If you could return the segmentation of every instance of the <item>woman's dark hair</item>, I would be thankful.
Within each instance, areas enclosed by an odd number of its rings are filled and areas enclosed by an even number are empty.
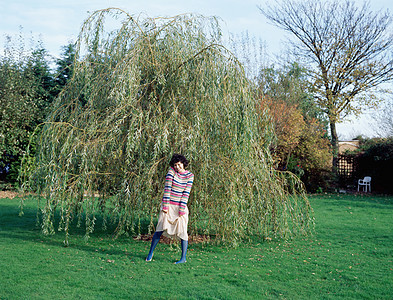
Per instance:
[[[187,167],[189,163],[188,161],[183,155],[179,154],[174,154],[171,159],[170,163],[169,163],[172,168],[174,167],[174,166],[177,162],[181,162],[183,165],[185,169]]]

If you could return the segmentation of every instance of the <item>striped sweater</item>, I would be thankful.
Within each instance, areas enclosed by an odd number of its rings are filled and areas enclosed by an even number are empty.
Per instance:
[[[175,171],[171,166],[166,176],[165,186],[164,191],[164,195],[162,199],[162,209],[168,211],[168,204],[179,206],[179,215],[184,215],[190,193],[192,187],[194,176],[191,172],[187,171],[183,173],[179,173]]]

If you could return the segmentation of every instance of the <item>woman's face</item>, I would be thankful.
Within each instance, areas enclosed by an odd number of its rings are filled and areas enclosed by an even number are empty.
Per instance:
[[[174,164],[174,168],[176,172],[182,173],[185,172],[184,166],[182,162],[178,162]]]

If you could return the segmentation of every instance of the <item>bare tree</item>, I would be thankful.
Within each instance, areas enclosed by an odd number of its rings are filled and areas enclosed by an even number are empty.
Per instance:
[[[378,134],[383,137],[393,137],[393,99],[391,98],[387,100],[382,109],[378,110],[379,111],[372,115],[374,119],[376,124],[375,128]]]
[[[390,27],[392,20],[389,11],[372,12],[367,1],[360,7],[356,6],[353,1],[345,0],[320,1],[310,0],[299,1],[293,0],[276,0],[274,6],[268,5],[259,8],[263,14],[278,27],[283,29],[296,37],[291,43],[295,53],[300,59],[304,59],[313,70],[313,77],[315,97],[316,101],[328,118],[330,125],[331,141],[333,149],[333,170],[337,166],[338,146],[338,138],[335,124],[350,114],[360,114],[363,109],[378,104],[377,93],[380,84],[389,81],[393,78],[393,59],[392,55],[393,43],[393,37]]]

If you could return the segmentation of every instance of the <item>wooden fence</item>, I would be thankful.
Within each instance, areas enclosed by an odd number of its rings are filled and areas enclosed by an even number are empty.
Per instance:
[[[338,157],[338,167],[339,181],[341,186],[345,187],[352,186],[356,184],[356,180],[357,172],[358,165],[356,157],[352,155],[348,155],[340,154]]]

